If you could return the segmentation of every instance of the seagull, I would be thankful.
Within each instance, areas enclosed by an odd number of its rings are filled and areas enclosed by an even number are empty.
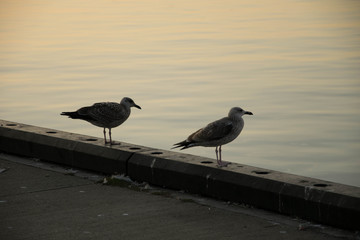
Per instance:
[[[230,142],[237,138],[241,132],[244,126],[244,121],[242,117],[244,115],[253,115],[253,112],[246,111],[239,107],[234,107],[229,111],[228,116],[218,120],[210,123],[205,127],[200,129],[193,133],[185,140],[175,144],[173,148],[181,148],[180,150],[186,149],[192,147],[198,146],[209,147],[216,147],[215,150],[217,161],[219,167],[226,166],[231,163],[222,161],[221,152],[221,146]]]
[[[76,111],[72,112],[62,112],[61,114],[73,119],[79,119],[87,121],[95,126],[102,127],[104,136],[105,144],[115,145],[116,143],[112,141],[111,134],[111,129],[116,127],[120,125],[127,120],[131,112],[131,107],[135,107],[141,110],[141,107],[135,104],[135,103],[130,97],[125,97],[121,100],[120,104],[115,102],[104,102],[96,103],[91,106],[82,107]],[[108,142],[106,138],[106,128],[110,129],[109,130],[109,137],[110,141]]]

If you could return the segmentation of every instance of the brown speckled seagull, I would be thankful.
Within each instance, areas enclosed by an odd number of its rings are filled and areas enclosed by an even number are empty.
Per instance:
[[[230,163],[222,161],[221,152],[221,146],[230,142],[237,138],[244,126],[244,121],[242,116],[246,114],[249,115],[253,115],[251,112],[245,111],[241,108],[237,107],[233,107],[229,112],[228,116],[213,122],[193,133],[185,140],[181,142],[174,144],[173,148],[177,148],[181,147],[180,151],[187,148],[198,146],[211,147],[216,147],[215,149],[218,166],[226,166]]]
[[[62,112],[61,115],[65,115],[73,119],[79,119],[87,121],[96,126],[104,128],[103,129],[105,144],[115,145],[116,143],[112,141],[111,134],[111,129],[116,127],[120,125],[127,120],[130,115],[131,111],[131,107],[135,107],[141,110],[141,107],[135,104],[135,102],[131,98],[125,97],[121,100],[120,104],[115,102],[104,102],[96,103],[91,106],[83,107],[73,112]],[[106,128],[110,129],[109,130],[109,137],[110,141],[108,142],[106,138]]]

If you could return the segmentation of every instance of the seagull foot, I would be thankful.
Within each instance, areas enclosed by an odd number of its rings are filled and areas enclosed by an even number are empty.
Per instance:
[[[220,167],[227,167],[230,163],[231,165],[231,162],[221,161],[219,161],[217,166]]]
[[[113,141],[112,142],[108,141],[110,142],[105,142],[105,145],[111,145],[109,146],[116,145],[121,145],[121,143]]]

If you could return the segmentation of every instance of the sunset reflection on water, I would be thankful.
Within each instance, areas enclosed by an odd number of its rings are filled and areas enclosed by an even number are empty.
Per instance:
[[[253,112],[254,116],[245,116],[245,128],[238,139],[223,147],[223,156],[225,160],[360,186],[360,111],[359,107],[360,79],[360,4],[356,1],[224,1],[83,1],[44,1],[0,1],[0,17],[1,45],[0,115],[2,119],[101,137],[103,132],[90,124],[61,117],[59,112],[72,110],[101,101],[120,101],[125,95],[133,98],[143,109],[139,111],[134,110],[127,123],[113,130],[114,139],[163,149],[167,149],[207,123],[227,115],[231,107],[238,106]],[[193,148],[185,152],[214,158],[214,148]]]

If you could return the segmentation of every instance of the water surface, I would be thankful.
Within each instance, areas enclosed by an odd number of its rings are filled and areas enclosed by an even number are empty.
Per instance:
[[[255,116],[245,116],[245,128],[238,139],[223,147],[223,156],[225,160],[343,183],[360,187],[360,3],[356,1],[287,1],[283,0],[259,1],[224,0],[220,1],[172,1],[168,0],[150,1],[69,1],[30,0],[24,1],[2,0],[0,4],[0,117],[3,119],[101,137],[102,130],[82,121],[70,120],[58,114],[63,111],[70,111],[100,101],[120,101],[123,96],[132,97],[143,109],[134,109],[130,118],[125,124],[113,130],[113,139],[169,150],[173,143],[183,140],[191,133],[209,122],[226,116],[231,107],[238,106],[253,112]],[[195,148],[185,151],[189,153],[214,158],[215,154],[213,148]]]

